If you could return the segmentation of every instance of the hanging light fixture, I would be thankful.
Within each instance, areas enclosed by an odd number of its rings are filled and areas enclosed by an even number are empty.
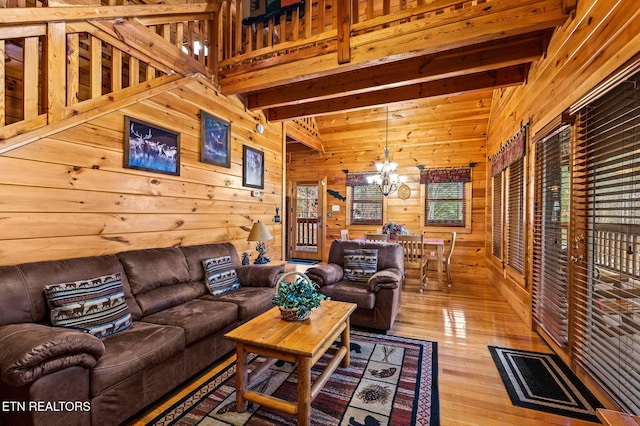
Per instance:
[[[406,176],[399,176],[395,171],[397,167],[397,163],[393,163],[389,161],[388,132],[388,107],[387,105],[386,114],[386,139],[384,151],[384,163],[376,163],[376,166],[378,173],[377,175],[368,176],[367,179],[370,184],[376,184],[381,192],[385,197],[397,190],[400,185],[406,182]]]

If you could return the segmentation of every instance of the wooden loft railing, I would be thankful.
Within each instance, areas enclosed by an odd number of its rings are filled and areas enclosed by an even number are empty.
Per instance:
[[[242,0],[224,0],[220,8],[221,20],[225,24],[220,34],[220,65],[222,70],[278,56],[288,55],[293,59],[337,49],[339,62],[349,62],[349,38],[402,23],[427,19],[432,16],[445,14],[479,4],[490,3],[490,0],[437,0],[428,2],[424,0],[317,0],[304,2],[302,10],[289,11],[273,16],[267,20],[249,25],[242,25]]]
[[[22,0],[8,0],[0,11],[0,153],[7,150],[7,140],[81,113],[135,94],[186,75],[198,73],[210,78],[214,73],[216,62],[203,53],[211,32],[216,28],[217,7],[206,3],[171,5],[151,5],[85,6],[48,7],[44,3]],[[200,51],[196,43],[202,41]]]

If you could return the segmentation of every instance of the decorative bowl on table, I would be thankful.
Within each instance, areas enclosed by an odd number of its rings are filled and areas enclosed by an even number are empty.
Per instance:
[[[328,300],[329,298],[319,292],[317,284],[311,280],[303,273],[295,271],[281,275],[276,284],[275,293],[271,303],[279,307],[283,319],[289,321],[302,321],[309,318],[313,309],[318,308],[323,300]]]

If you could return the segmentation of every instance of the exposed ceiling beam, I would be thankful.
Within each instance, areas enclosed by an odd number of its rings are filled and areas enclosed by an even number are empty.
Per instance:
[[[438,78],[447,78],[497,69],[533,61],[544,53],[545,41],[548,37],[547,32],[538,32],[526,37],[509,38],[425,56],[405,59],[394,62],[377,65],[361,70],[344,72],[338,76],[327,76],[307,81],[278,86],[247,94],[247,106],[251,109],[261,109],[287,105],[318,101],[339,95],[344,96],[429,81]]]
[[[519,84],[525,81],[530,64],[522,64],[514,66],[488,71],[398,87],[352,96],[346,96],[296,105],[290,105],[272,108],[265,110],[266,115],[270,121],[277,121],[307,116],[311,116],[333,112],[368,107],[407,100],[457,94],[477,90],[492,88],[497,88]]]

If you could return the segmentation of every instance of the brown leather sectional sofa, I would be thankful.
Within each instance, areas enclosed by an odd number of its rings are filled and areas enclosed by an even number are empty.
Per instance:
[[[327,264],[322,264],[309,268],[306,272],[307,276],[318,284],[322,293],[334,300],[354,303],[358,306],[350,318],[351,325],[387,332],[392,326],[400,308],[402,286],[404,274],[404,255],[402,247],[398,244],[393,243],[371,242],[348,240],[334,240],[330,248]],[[374,274],[364,281],[357,281],[349,280],[345,274],[345,255],[347,250],[353,251],[364,250],[375,250],[377,258]]]
[[[236,250],[230,242],[192,246],[138,250],[109,255],[32,263],[0,267],[0,379],[0,425],[115,425],[125,420],[232,350],[235,345],[222,336],[243,322],[272,307],[273,286],[284,269],[281,265],[242,265]],[[130,327],[103,338],[71,329],[51,326],[49,308],[43,292],[45,285],[71,282],[116,273],[121,273],[126,304],[133,320]],[[232,258],[241,287],[213,297],[206,288],[202,259],[228,255]]]

